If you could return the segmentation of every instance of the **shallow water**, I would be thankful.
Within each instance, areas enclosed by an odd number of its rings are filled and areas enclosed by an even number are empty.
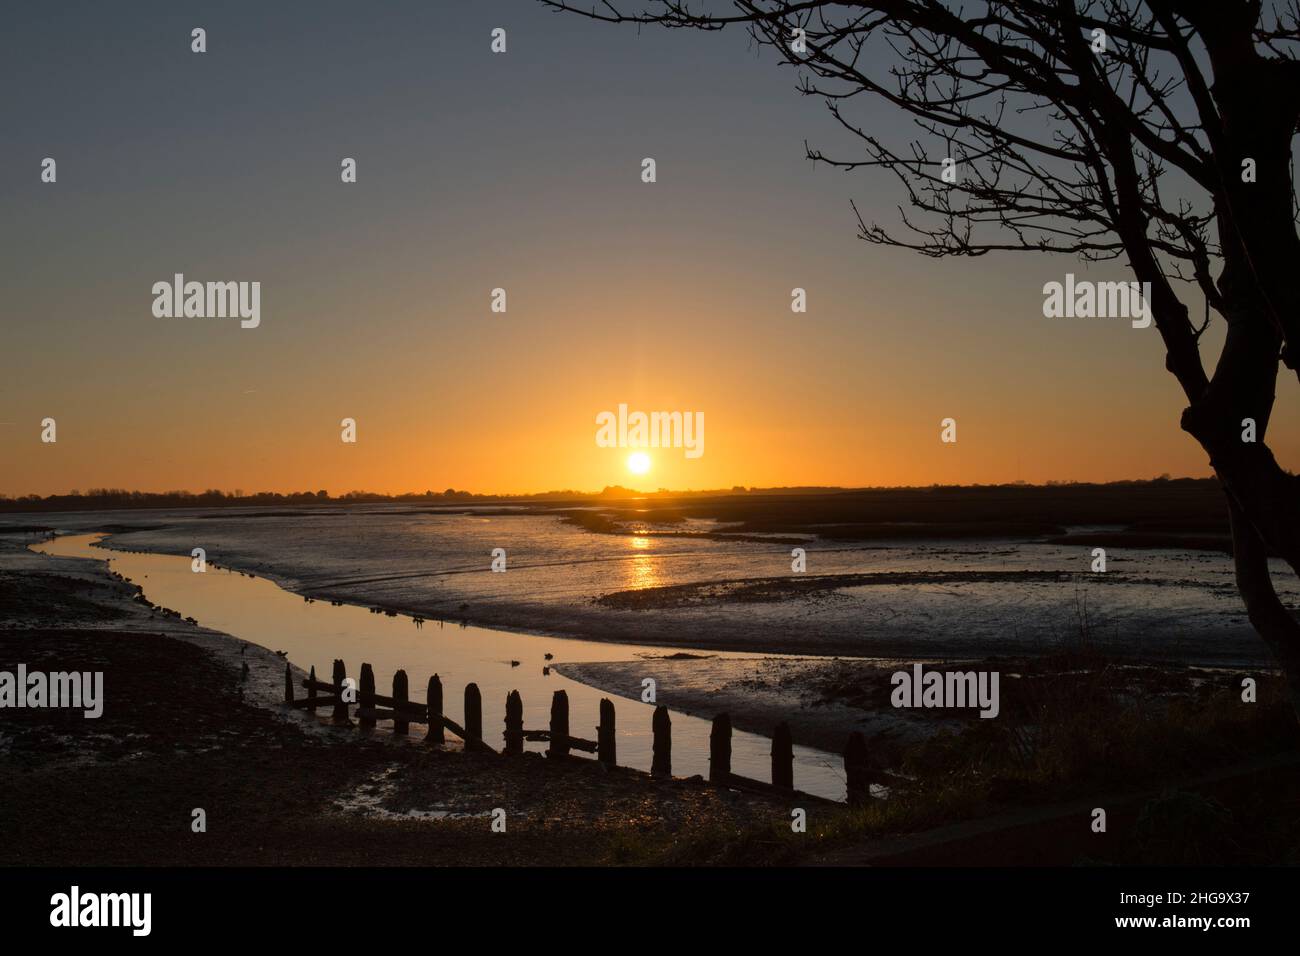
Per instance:
[[[595,602],[604,594],[664,585],[790,576],[790,544],[656,535],[655,531],[717,532],[726,528],[711,521],[693,520],[632,535],[592,534],[547,514],[512,514],[471,506],[444,511],[390,505],[327,507],[306,510],[256,509],[112,512],[41,516],[40,520],[70,531],[129,525],[106,542],[109,547],[187,555],[198,545],[221,565],[252,571],[295,591],[495,627],[651,644],[808,654],[952,657],[1043,652],[1079,641],[1081,633],[1109,650],[1211,663],[1259,661],[1266,653],[1245,616],[1228,555],[1207,551],[1109,548],[1107,574],[1090,574],[1091,547],[1007,539],[853,543],[808,541],[808,575],[883,572],[939,575],[928,581],[848,587],[809,599],[632,610],[607,608]],[[1300,587],[1278,561],[1277,587],[1284,602],[1300,605]],[[508,574],[490,573],[491,551],[499,546],[508,552]],[[1061,580],[1020,581],[1012,575],[1024,571],[1061,572]],[[953,572],[989,574],[986,580],[942,579]]]
[[[112,551],[94,545],[104,534],[62,535],[32,548],[54,556],[107,560],[111,569],[142,587],[149,601],[196,619],[202,625],[273,650],[286,650],[288,659],[305,670],[315,665],[319,679],[328,680],[333,659],[344,659],[349,676],[358,676],[362,661],[373,665],[378,693],[389,694],[394,671],[406,669],[412,700],[424,702],[428,677],[438,672],[444,687],[444,712],[459,723],[463,716],[463,687],[476,682],[482,694],[485,739],[495,747],[501,748],[505,699],[512,689],[522,694],[525,728],[548,728],[553,691],[567,691],[572,734],[595,739],[599,700],[606,694],[555,673],[543,674],[543,666],[565,662],[620,661],[663,655],[663,648],[557,638],[427,621],[418,629],[409,617],[388,617],[353,605],[333,606],[324,601],[308,602],[267,579],[213,567],[195,574],[188,557]],[[641,677],[627,691],[638,699],[615,698],[619,764],[648,771],[651,761],[651,705],[640,702]],[[672,711],[672,769],[676,776],[707,775],[711,721]],[[795,787],[837,801],[846,797],[840,757],[798,745],[795,749]],[[736,730],[733,734],[732,771],[761,780],[770,780],[770,739]],[[646,659],[643,677],[655,677],[654,660]],[[533,742],[526,747],[541,751],[547,745]],[[741,657],[765,656],[753,654],[717,655]]]

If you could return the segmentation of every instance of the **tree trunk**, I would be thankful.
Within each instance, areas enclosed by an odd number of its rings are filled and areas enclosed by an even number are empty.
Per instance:
[[[1266,643],[1283,670],[1293,711],[1300,717],[1300,623],[1278,598],[1269,573],[1267,548],[1239,506],[1229,496],[1229,506],[1237,587],[1245,603],[1250,622]]]
[[[1293,711],[1300,717],[1300,623],[1278,597],[1267,566],[1270,554],[1279,555],[1300,575],[1300,480],[1281,469],[1265,441],[1275,397],[1275,385],[1280,363],[1281,338],[1277,326],[1268,318],[1257,278],[1258,264],[1247,263],[1228,221],[1222,221],[1230,245],[1225,250],[1225,266],[1217,284],[1223,296],[1222,311],[1228,327],[1223,351],[1204,395],[1184,412],[1182,425],[1205,449],[1227,495],[1232,536],[1236,582],[1251,622],[1283,670]],[[1255,421],[1254,441],[1244,441],[1243,431],[1246,418]]]

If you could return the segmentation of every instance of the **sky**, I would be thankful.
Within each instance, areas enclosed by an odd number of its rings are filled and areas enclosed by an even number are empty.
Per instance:
[[[807,161],[804,144],[850,156],[855,147],[818,100],[798,95],[795,74],[737,30],[710,34],[610,26],[556,13],[531,0],[191,4],[170,2],[25,4],[9,9],[0,43],[0,251],[4,264],[0,393],[0,495],[49,494],[107,486],[146,490],[535,492],[554,489],[913,485],[1210,475],[1204,452],[1177,426],[1183,403],[1155,329],[1133,329],[1125,319],[1045,319],[1044,282],[1128,278],[1122,270],[1033,255],[934,260],[858,240],[852,200],[867,219],[896,224],[900,197],[888,174],[839,171]],[[597,444],[597,415],[628,409],[704,414],[703,454],[652,448],[646,475],[628,472],[628,449]],[[152,287],[178,273],[193,281],[260,281],[260,325],[242,329],[237,318],[156,317]],[[1295,377],[1281,381],[1269,439],[1284,467],[1300,459]],[[876,134],[905,142],[915,134],[887,104],[863,103],[854,115]],[[1216,326],[1204,337],[1209,368],[1223,338]],[[191,53],[192,28],[207,30],[207,53]],[[357,160],[357,182],[340,182],[342,158]],[[40,182],[43,158],[57,160],[57,182]],[[807,312],[791,312],[793,288],[806,289]],[[955,419],[957,442],[940,441],[942,419]],[[491,52],[493,28],[506,30],[506,53]],[[643,158],[656,160],[656,182],[642,182]],[[41,441],[43,419],[56,420],[56,442]],[[494,288],[506,290],[506,312],[491,311]],[[343,418],[356,421],[356,442],[341,440]]]

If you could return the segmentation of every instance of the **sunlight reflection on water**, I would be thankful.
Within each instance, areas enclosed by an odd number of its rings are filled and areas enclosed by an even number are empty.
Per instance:
[[[628,566],[628,572],[624,586],[627,590],[635,590],[660,586],[662,578],[660,571],[661,560],[650,552],[652,541],[647,537],[633,537],[629,539],[630,547],[635,554]]]
[[[333,658],[344,659],[349,676],[358,675],[362,661],[373,665],[378,691],[385,694],[398,668],[408,672],[411,699],[424,702],[428,676],[438,672],[444,686],[445,712],[455,720],[462,716],[463,685],[476,682],[482,694],[485,734],[497,748],[506,695],[517,688],[523,698],[525,725],[531,729],[548,727],[552,692],[563,689],[569,696],[573,734],[594,739],[600,699],[608,694],[543,668],[568,662],[625,661],[664,655],[664,648],[538,636],[428,620],[419,628],[406,616],[389,617],[357,606],[305,600],[266,579],[210,566],[206,573],[193,573],[189,557],[105,550],[94,546],[104,534],[61,535],[32,549],[55,556],[107,560],[111,569],[141,586],[149,601],[197,619],[200,624],[272,650],[287,651],[287,659],[305,670],[315,665],[319,677],[327,680]],[[616,697],[619,764],[647,771],[651,764],[651,704],[640,702],[640,676],[625,692],[637,698]],[[710,721],[672,711],[672,768],[675,776],[707,775]],[[799,745],[795,749],[795,785],[801,790],[840,801],[845,797],[845,785],[840,757]],[[770,739],[737,730],[733,736],[732,771],[761,780],[770,779]],[[653,554],[646,554],[647,575],[655,575]],[[766,655],[718,653],[719,657],[755,658]],[[646,660],[646,675],[653,675],[654,661]],[[534,742],[528,749],[543,750],[546,744]]]

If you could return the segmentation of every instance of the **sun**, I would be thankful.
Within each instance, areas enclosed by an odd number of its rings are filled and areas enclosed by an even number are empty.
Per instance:
[[[628,456],[626,464],[630,472],[639,475],[644,475],[651,469],[651,460],[648,454],[641,452],[635,452]]]

